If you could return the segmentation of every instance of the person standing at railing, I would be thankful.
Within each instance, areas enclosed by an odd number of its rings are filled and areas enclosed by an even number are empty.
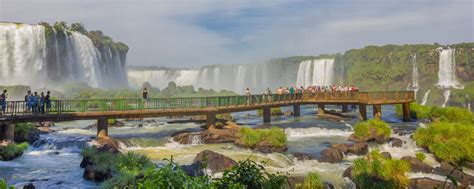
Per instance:
[[[39,100],[39,96],[38,96],[37,92],[34,92],[34,96],[33,94],[31,99],[32,105],[32,112],[35,114],[37,114],[39,109],[38,110],[39,106],[39,103],[38,105]]]
[[[144,103],[144,107],[146,110],[147,106],[148,92],[146,86],[142,91],[142,99]]]
[[[47,91],[47,93],[45,97],[46,113],[50,113],[49,112],[51,108],[51,102],[50,91]]]
[[[6,112],[6,100],[8,96],[7,91],[8,90],[3,90],[3,92],[0,96],[0,102],[1,110],[0,115],[5,114]]]
[[[27,94],[24,98],[25,104],[26,107],[25,112],[30,112],[31,110],[31,104],[29,100],[31,95],[31,90],[28,90]]]
[[[294,87],[290,87],[289,92],[290,96],[290,100],[293,100],[294,99],[295,89]]]
[[[41,92],[39,106],[40,113],[43,114],[45,113],[45,99],[44,92]]]
[[[247,97],[247,105],[250,105],[251,103],[251,93],[248,87],[245,92],[245,93]]]
[[[269,87],[268,89],[267,87],[267,102],[270,103],[271,103],[272,99],[272,92]]]

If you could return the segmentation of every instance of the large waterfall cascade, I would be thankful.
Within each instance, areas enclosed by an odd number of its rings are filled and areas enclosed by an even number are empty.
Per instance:
[[[310,86],[315,85],[324,86],[333,84],[334,72],[334,59],[317,59],[315,60],[311,60],[303,61],[300,65],[298,70],[297,79],[297,86]]]
[[[41,25],[35,25],[8,23],[0,23],[0,67],[0,85],[28,85],[34,88],[46,87],[55,88],[60,84],[68,82],[82,82],[94,87],[128,87],[125,66],[125,56],[120,57],[120,53],[110,48],[104,48],[102,51],[95,47],[91,39],[84,35],[73,31],[61,32],[54,31],[47,39],[45,32],[45,28]]]
[[[334,71],[334,59],[318,59],[303,61],[299,63],[269,63],[271,62],[256,64],[228,65],[221,65],[207,66],[196,69],[171,69],[149,70],[136,70],[132,69],[128,70],[128,79],[132,87],[140,88],[144,82],[149,82],[153,87],[165,88],[169,82],[173,81],[179,86],[192,85],[196,88],[210,88],[216,90],[226,89],[227,90],[232,90],[238,93],[244,93],[246,88],[250,88],[253,93],[258,93],[265,92],[267,88],[274,89],[280,87],[316,85],[328,85],[333,83]]]
[[[459,82],[457,79],[456,74],[455,49],[451,49],[450,48],[446,49],[439,49],[439,54],[440,52],[439,61],[438,81],[437,86],[445,91],[443,92],[445,99],[443,104],[442,105],[444,108],[449,100],[451,92],[450,89],[454,88],[457,89],[462,89],[463,87]]]

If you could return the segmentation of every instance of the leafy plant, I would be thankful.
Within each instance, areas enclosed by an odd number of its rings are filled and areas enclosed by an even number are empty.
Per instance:
[[[378,150],[374,150],[365,158],[358,159],[353,162],[352,174],[354,178],[353,180],[359,188],[376,189],[389,189],[404,188],[408,186],[409,180],[405,173],[410,171],[410,167],[408,163],[404,161],[400,160],[392,159],[386,159],[380,154]]]
[[[317,173],[309,173],[305,179],[304,180],[303,184],[300,184],[295,187],[298,189],[322,189],[324,188],[324,184],[320,177]]]
[[[287,142],[287,138],[285,133],[282,129],[275,127],[273,127],[269,129],[254,129],[247,127],[242,127],[239,132],[239,137],[242,142],[248,147],[254,148],[253,147],[262,142],[268,142],[271,146],[276,147],[281,147],[285,146]]]
[[[31,131],[35,126],[33,124],[29,123],[17,123],[15,126],[14,131],[17,136],[17,138],[23,140],[28,139],[29,135]],[[21,142],[25,142],[23,141],[18,141]]]
[[[15,189],[15,187],[13,186],[8,186],[8,184],[4,179],[0,179],[0,189],[8,189],[6,188],[11,189]]]
[[[361,122],[357,123],[354,127],[355,136],[358,138],[362,138],[371,136],[374,131],[378,136],[388,137],[391,133],[392,132],[390,127],[389,124],[388,124],[381,120],[377,119],[372,119],[366,122]]]
[[[417,152],[415,155],[417,156],[415,157],[421,161],[424,161],[426,159],[426,155],[425,154],[421,152]]]
[[[4,160],[5,161],[11,160],[18,156],[20,156],[23,152],[25,150],[28,148],[28,143],[26,142],[24,142],[19,144],[11,143],[6,146],[2,147],[0,147],[0,160]]]

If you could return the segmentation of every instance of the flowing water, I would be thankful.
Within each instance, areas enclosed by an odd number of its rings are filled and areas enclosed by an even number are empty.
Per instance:
[[[412,87],[414,91],[415,95],[415,99],[417,97],[417,93],[419,89],[419,72],[418,70],[417,57],[415,53],[412,57]]]
[[[319,162],[316,160],[298,161],[290,154],[298,152],[305,153],[315,158],[319,157],[321,151],[327,148],[332,143],[351,143],[348,139],[357,120],[353,119],[345,121],[332,121],[315,117],[317,107],[311,106],[302,106],[302,116],[296,118],[292,116],[274,116],[271,123],[262,124],[262,118],[257,116],[255,111],[235,113],[233,116],[238,124],[259,128],[264,128],[272,126],[283,128],[288,138],[288,151],[282,154],[278,153],[265,154],[251,151],[237,147],[230,143],[222,144],[203,144],[199,136],[193,136],[191,145],[181,145],[171,140],[169,136],[175,132],[185,130],[201,130],[200,125],[192,123],[180,124],[168,124],[169,119],[165,118],[148,119],[143,121],[126,121],[124,127],[109,129],[109,134],[120,141],[123,151],[135,151],[145,154],[159,163],[163,158],[172,158],[180,164],[191,164],[197,153],[203,150],[212,150],[230,157],[235,160],[244,160],[248,158],[258,162],[265,162],[265,167],[272,172],[287,172],[292,175],[304,175],[310,172],[318,172],[322,178],[331,182],[338,188],[346,188],[346,182],[342,177],[342,173],[357,156],[347,156],[342,163],[332,164]],[[54,128],[57,132],[41,135],[41,139],[29,148],[22,157],[8,162],[0,162],[0,177],[7,179],[8,183],[18,186],[31,182],[39,188],[72,188],[77,187],[82,188],[87,187],[96,188],[99,184],[82,179],[83,170],[79,166],[81,159],[80,150],[89,144],[96,131],[86,129],[93,121],[58,122]],[[396,117],[393,106],[383,106],[383,119],[394,127],[406,130],[412,130],[417,127],[416,123],[403,123]],[[388,145],[378,146],[383,151],[390,151],[394,157],[400,157],[406,155],[414,155],[415,151],[420,151],[409,137],[399,137],[407,143],[403,148],[393,148]],[[368,107],[368,115],[372,114],[372,109]],[[283,111],[290,110],[290,108],[283,108]],[[337,107],[329,107],[326,109],[332,109]],[[144,127],[137,127],[140,123]]]
[[[431,91],[430,89],[426,92],[425,93],[423,97],[421,105],[426,105],[426,104],[428,100],[429,95]]]
[[[457,79],[456,73],[455,50],[456,49],[452,49],[448,48],[449,49],[441,49],[440,52],[438,78],[438,82],[437,86],[442,89],[444,90],[443,94],[445,98],[444,103],[443,101],[442,107],[446,106],[450,98],[451,90],[449,90],[453,88],[457,89],[461,89],[464,88],[459,82]]]

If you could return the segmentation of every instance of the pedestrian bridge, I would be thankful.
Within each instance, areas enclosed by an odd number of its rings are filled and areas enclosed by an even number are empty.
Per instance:
[[[5,114],[0,116],[0,139],[12,139],[14,127],[14,123],[29,122],[52,121],[58,122],[62,121],[81,120],[98,120],[98,133],[104,131],[107,135],[107,119],[112,118],[138,118],[180,116],[207,115],[207,126],[213,125],[217,114],[247,111],[263,109],[263,122],[270,122],[271,118],[271,108],[287,106],[293,106],[293,112],[294,116],[300,116],[300,105],[318,105],[318,114],[325,114],[325,105],[341,105],[343,112],[348,110],[348,105],[357,105],[359,109],[359,116],[361,120],[367,120],[366,109],[367,106],[372,105],[375,118],[381,118],[381,106],[386,105],[403,104],[403,121],[410,121],[410,115],[409,104],[415,101],[414,91],[385,91],[383,92],[350,92],[318,93],[277,94],[269,95],[261,94],[246,96],[241,95],[231,96],[193,97],[153,98],[145,100],[141,99],[102,99],[80,100],[51,100],[51,109],[45,114],[35,114],[29,111],[24,101],[8,101]]]

